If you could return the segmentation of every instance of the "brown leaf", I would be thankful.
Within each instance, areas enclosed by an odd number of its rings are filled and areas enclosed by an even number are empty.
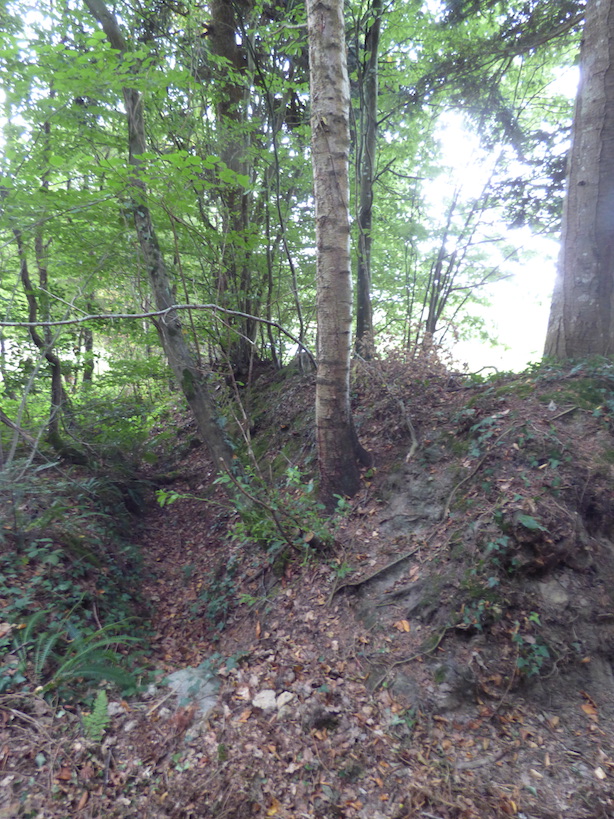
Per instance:
[[[596,717],[598,713],[597,708],[591,703],[584,703],[581,707],[584,713],[591,717]]]
[[[405,620],[400,620],[394,623],[394,627],[398,630],[402,632],[406,632],[406,633],[410,632],[411,627],[409,621]]]
[[[72,778],[72,770],[66,766],[62,766],[56,775],[56,779],[60,781],[70,781]]]
[[[275,816],[279,811],[281,803],[274,797],[272,799],[272,803],[270,807],[267,811],[266,816],[269,817]]]
[[[0,622],[0,638],[5,636],[14,628],[15,624],[6,622]]]
[[[247,722],[250,717],[252,713],[252,709],[250,708],[246,708],[240,715],[237,721],[238,723],[242,724]]]
[[[86,790],[82,792],[82,793],[76,808],[77,812],[83,809],[87,803],[89,799],[89,792]]]

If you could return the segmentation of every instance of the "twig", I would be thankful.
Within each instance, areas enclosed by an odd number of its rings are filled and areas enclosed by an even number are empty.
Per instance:
[[[548,420],[553,421],[565,416],[566,415],[571,413],[580,408],[580,407],[576,405],[574,406],[563,411],[562,411]]]
[[[146,713],[146,717],[150,717],[160,706],[175,694],[175,690],[172,690],[155,703]]]
[[[506,748],[494,757],[482,757],[464,762],[460,762],[455,765],[457,771],[473,770],[488,764],[494,764],[513,751],[515,748]]]
[[[377,690],[382,683],[386,680],[392,670],[400,665],[404,665],[420,657],[429,655],[436,651],[443,640],[448,631],[452,630],[455,626],[446,626],[440,633],[432,647],[419,651],[408,657],[395,661],[389,665],[385,673],[381,678],[373,687],[373,691]]]

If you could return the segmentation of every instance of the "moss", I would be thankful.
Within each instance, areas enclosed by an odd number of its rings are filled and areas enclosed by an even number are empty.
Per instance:
[[[193,373],[187,368],[184,368],[182,375],[182,382],[181,384],[182,390],[188,401],[189,400],[193,400],[195,396],[194,377]]]
[[[535,387],[534,381],[518,381],[496,388],[494,392],[495,397],[499,398],[507,396],[516,396],[522,398],[528,398],[533,394]]]

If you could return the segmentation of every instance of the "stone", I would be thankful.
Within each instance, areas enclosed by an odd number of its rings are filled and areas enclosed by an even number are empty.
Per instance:
[[[286,705],[293,699],[295,695],[291,692],[287,691],[284,691],[278,695],[276,699],[276,707],[279,709],[283,708]]]
[[[178,697],[178,707],[184,707],[188,705],[195,704],[203,717],[210,712],[217,702],[217,693],[220,683],[216,676],[206,667],[199,666],[198,668],[187,667],[170,674],[167,678],[168,685]]]
[[[540,582],[538,585],[539,591],[545,603],[557,608],[565,608],[569,602],[569,595],[557,580],[553,579],[552,580]]]
[[[263,689],[255,695],[252,701],[252,705],[265,711],[275,710],[277,707],[277,699],[275,691],[272,689]]]

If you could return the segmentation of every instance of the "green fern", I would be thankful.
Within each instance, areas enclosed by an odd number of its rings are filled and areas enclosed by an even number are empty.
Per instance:
[[[117,651],[118,647],[140,641],[137,637],[116,633],[120,623],[112,623],[88,635],[68,638],[65,621],[55,622],[51,621],[51,609],[37,612],[26,621],[22,630],[18,631],[15,641],[15,651],[19,658],[22,671],[39,692],[44,694],[70,685],[81,680],[105,680],[125,689],[135,687],[134,677],[119,665],[122,658]]]
[[[108,708],[108,699],[105,689],[99,689],[97,693],[91,713],[84,715],[82,719],[85,736],[93,742],[100,742],[104,733],[107,728],[109,723]]]

